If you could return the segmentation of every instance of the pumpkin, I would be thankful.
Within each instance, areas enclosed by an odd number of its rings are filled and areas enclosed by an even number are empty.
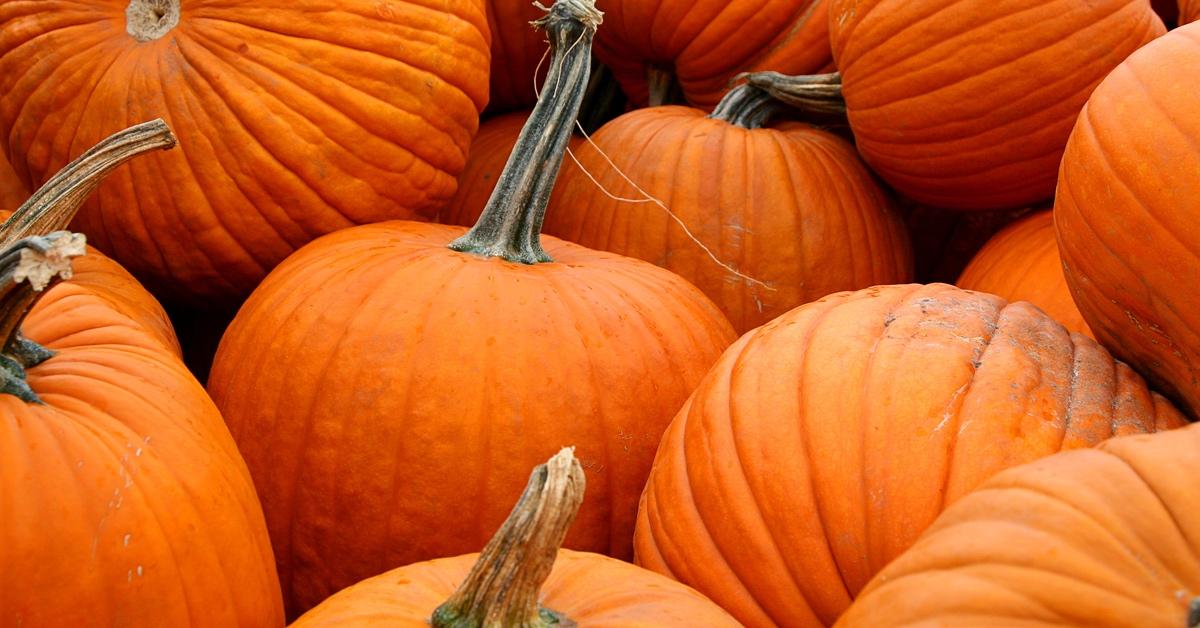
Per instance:
[[[672,93],[677,90],[688,103],[709,110],[719,102],[737,73],[759,70],[774,70],[790,74],[816,72],[830,66],[831,56],[828,38],[827,0],[606,0],[602,5],[607,26],[596,37],[596,56],[611,68],[632,102],[658,105],[676,102]]]
[[[543,35],[528,26],[542,14],[532,2],[506,0],[487,0],[487,18],[491,36],[491,58],[489,111],[500,113],[531,108],[537,101],[538,78],[545,78],[548,58],[548,45]]]
[[[7,207],[16,207],[28,197],[28,193],[24,186],[14,172],[11,165],[0,151],[0,208]]]
[[[1031,214],[1011,224],[991,239],[975,257],[963,272],[957,283],[961,288],[995,294],[1011,301],[1027,301],[1037,306],[1068,329],[1092,336],[1068,290],[1055,235],[1052,211],[1046,210]]]
[[[1200,475],[1200,425],[1164,433],[1111,439],[1093,450],[1066,452],[1004,472],[947,509],[908,552],[889,565],[870,583],[838,625],[851,626],[894,625],[1012,626],[1021,625],[1091,626],[1101,628],[1136,626],[1195,627],[1200,621],[1200,521],[1194,479]]]
[[[837,291],[912,280],[912,259],[907,232],[893,204],[859,160],[850,142],[803,123],[783,122],[765,128],[778,104],[756,86],[744,85],[729,93],[711,116],[689,107],[657,107],[630,112],[601,128],[591,143],[576,150],[580,167],[567,167],[546,222],[546,232],[587,246],[647,260],[682,275],[715,301],[740,333],[752,329],[801,304]],[[674,217],[656,203],[629,203],[644,193],[663,201]]]
[[[1200,181],[1194,176],[1200,165],[1200,128],[1189,121],[1199,104],[1200,96],[1178,80],[1200,64],[1200,26],[1179,28],[1130,57],[1099,86],[1080,115],[1064,156],[1054,211],[1056,229],[1068,285],[1085,320],[1101,343],[1144,375],[1162,392],[1176,399],[1193,418],[1200,417],[1200,294],[1187,283],[1200,272],[1200,232],[1194,218],[1200,211]]]
[[[729,348],[684,405],[665,434],[642,498],[635,538],[636,563],[694,587],[749,626],[815,626],[832,624],[876,572],[907,549],[941,511],[997,472],[1065,449],[1091,446],[1114,435],[1140,433],[1181,426],[1185,419],[1125,365],[1114,361],[1094,340],[1069,332],[1033,306],[940,284],[884,286],[833,295],[796,309],[746,335]]]
[[[300,250],[271,273],[238,313],[218,348],[208,386],[247,460],[263,503],[290,611],[300,612],[356,581],[400,565],[479,550],[508,512],[502,505],[519,494],[529,468],[565,444],[575,444],[593,485],[566,546],[629,558],[637,501],[662,433],[675,411],[734,336],[718,308],[682,278],[644,262],[593,250],[539,235],[540,224],[587,81],[592,34],[601,17],[590,0],[559,0],[543,20],[554,49],[543,97],[532,113],[483,215],[473,229],[399,221],[352,228],[323,237]],[[354,521],[353,535],[337,522]]]
[[[349,226],[395,218],[428,219],[451,196],[486,99],[488,60],[486,15],[480,0],[457,0],[432,4],[415,0],[347,3],[335,0],[277,1],[247,5],[209,0],[112,0],[82,3],[55,0],[33,3],[3,3],[0,14],[0,141],[25,185],[33,187],[111,130],[160,114],[180,137],[180,150],[151,156],[114,175],[84,208],[74,225],[162,296],[196,305],[220,306],[244,297],[277,262],[316,236]]]
[[[1092,89],[1130,53],[1164,32],[1163,24],[1145,0],[1017,0],[999,3],[983,0],[829,0],[830,40],[841,79],[842,93],[859,150],[869,165],[898,191],[924,204],[957,209],[998,209],[1023,206],[1053,196],[1059,162],[1074,121]]]
[[[174,143],[162,124],[121,134],[80,158],[41,190],[0,229],[5,248],[0,255],[0,308],[3,312],[0,411],[0,491],[4,496],[4,515],[0,520],[0,622],[6,625],[277,626],[283,622],[282,600],[263,516],[246,467],[216,407],[179,359],[177,345],[157,303],[121,267],[101,256],[72,270],[70,258],[84,254],[84,236],[65,232],[21,236],[21,230],[37,231],[68,216],[103,174],[135,154]]]
[[[368,579],[336,594],[291,624],[293,628],[306,628],[379,625],[448,628],[455,626],[535,626],[551,624],[622,626],[739,626],[727,613],[692,590],[662,576],[601,555],[558,549],[583,499],[585,480],[583,469],[569,448],[534,469],[524,492],[506,520],[481,553],[414,564]]]
[[[1200,18],[1200,3],[1196,0],[1178,0],[1178,24],[1181,25],[1193,22]]]

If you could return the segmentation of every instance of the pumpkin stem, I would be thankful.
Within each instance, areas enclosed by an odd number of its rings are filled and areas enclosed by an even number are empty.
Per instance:
[[[653,107],[680,104],[687,103],[682,86],[679,82],[676,74],[672,69],[656,65],[649,65],[646,71],[646,77],[648,88],[648,106]]]
[[[789,109],[802,113],[844,116],[847,109],[841,91],[841,77],[839,73],[802,76],[789,76],[774,72],[756,72],[739,75],[736,79],[745,79],[745,83],[730,91],[709,116],[748,129],[762,128],[773,116]]]
[[[549,10],[537,3],[548,14],[533,24],[546,30],[554,54],[539,100],[522,130],[504,169],[480,218],[470,231],[450,244],[451,249],[487,257],[500,257],[511,262],[530,264],[552,261],[541,247],[540,234],[546,207],[561,166],[577,115],[588,84],[593,36],[602,19],[602,13],[595,8],[594,0],[558,0]]]
[[[86,238],[81,234],[60,231],[45,235],[32,236],[9,244],[0,253],[0,334],[5,339],[0,354],[0,393],[13,395],[29,403],[42,403],[26,381],[25,370],[51,357],[51,353],[21,335],[20,327],[28,313],[48,288],[59,279],[70,278],[72,271],[71,260],[86,253]]]
[[[131,0],[126,9],[126,32],[139,42],[147,42],[156,40],[164,36],[178,24],[180,17],[180,0]]]
[[[1191,600],[1187,622],[1187,628],[1200,628],[1200,596]]]
[[[166,124],[160,118],[121,131],[105,139],[81,155],[58,172],[38,190],[0,226],[0,246],[4,246],[31,235],[40,235],[64,229],[74,218],[80,206],[110,172],[139,154],[155,149],[170,149],[176,145],[176,139]]]
[[[498,626],[525,628],[575,625],[572,621],[561,614],[538,605],[541,586],[549,576],[559,549],[583,501],[586,477],[571,448],[564,448],[546,463],[535,468],[523,493],[508,518],[483,550],[468,576],[452,596],[433,613],[431,623],[434,628],[475,628]]]

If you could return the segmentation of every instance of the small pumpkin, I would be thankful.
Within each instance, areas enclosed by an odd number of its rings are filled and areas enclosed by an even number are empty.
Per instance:
[[[829,0],[830,38],[850,123],[860,152],[868,164],[898,191],[924,204],[957,209],[1000,209],[1020,206],[1051,198],[1067,137],[1091,90],[1129,54],[1166,31],[1146,0],[1018,0],[1004,3],[987,0]]]
[[[1092,446],[1114,435],[1143,433],[1182,426],[1185,419],[1166,400],[1149,391],[1140,377],[1085,336],[1070,333],[1035,307],[943,284],[880,287],[833,295],[798,308],[745,335],[729,348],[688,400],[666,432],[642,498],[635,538],[636,563],[692,586],[749,626],[816,626],[832,624],[879,570],[906,550],[941,511],[999,471],[1066,449]]]
[[[1064,155],[1054,212],[1056,230],[1068,284],[1081,313],[1099,341],[1153,382],[1156,388],[1176,400],[1194,418],[1200,417],[1200,293],[1188,283],[1200,273],[1200,232],[1194,218],[1200,214],[1200,129],[1191,120],[1200,103],[1200,95],[1179,80],[1200,65],[1200,25],[1179,27],[1131,56],[1100,84],[1081,113]]]
[[[911,549],[882,570],[837,625],[842,626],[911,625],[996,626],[1032,625],[1119,628],[1130,626],[1194,627],[1200,624],[1200,520],[1194,479],[1200,476],[1200,425],[1163,433],[1111,439],[1092,450],[1066,452],[1001,473],[945,511]]]
[[[97,246],[147,282],[156,294],[206,307],[239,301],[285,256],[317,236],[349,226],[396,218],[429,219],[453,193],[488,93],[487,24],[483,0],[358,2],[270,0],[249,5],[212,0],[116,0],[80,3],[57,1],[3,4],[0,19],[0,143],[24,183],[32,189],[111,130],[161,114],[182,140],[179,150],[149,157],[114,175],[85,206],[75,224]]]
[[[730,325],[711,301],[681,278],[645,262],[594,250],[539,235],[540,225],[587,83],[592,34],[602,18],[591,0],[559,0],[542,20],[554,48],[544,96],[529,118],[485,211],[473,229],[399,221],[357,227],[326,236],[302,249],[274,270],[244,305],[220,343],[208,386],[248,461],[264,504],[290,611],[302,612],[349,584],[399,565],[479,550],[508,512],[503,505],[519,493],[529,469],[563,445],[576,443],[582,463],[593,473],[591,490],[566,546],[629,558],[638,497],[666,423],[734,335]],[[335,522],[354,520],[353,535]]]
[[[297,620],[291,628],[352,627],[372,625],[453,627],[494,625],[502,626],[585,625],[624,626],[739,626],[726,612],[691,589],[659,575],[601,555],[559,549],[584,497],[585,475],[571,449],[565,449],[534,470],[517,504],[481,553],[441,559],[403,567],[369,579],[336,594]]]
[[[658,107],[631,111],[606,125],[576,151],[579,167],[567,165],[546,221],[545,232],[586,246],[644,259],[682,275],[717,303],[740,333],[752,329],[801,304],[838,291],[912,280],[912,257],[908,235],[892,201],[857,157],[852,144],[830,133],[802,123],[783,120],[783,105],[758,86],[745,84],[730,92],[711,115],[690,107]],[[629,202],[648,194],[666,204]]]
[[[1011,301],[1027,301],[1037,306],[1068,329],[1091,336],[1091,332],[1074,302],[1066,283],[1054,230],[1053,215],[1049,209],[1029,215],[1011,224],[994,236],[975,257],[963,272],[957,283],[961,288],[994,294]]]
[[[155,300],[115,263],[100,256],[72,270],[71,259],[85,253],[84,236],[65,232],[37,233],[56,221],[66,221],[99,179],[121,162],[147,150],[173,145],[171,134],[160,122],[125,131],[90,151],[54,178],[0,228],[4,249],[0,256],[0,436],[0,486],[4,487],[4,515],[0,520],[0,622],[7,625],[278,626],[283,622],[282,602],[263,516],[244,462],[213,403],[180,361],[174,337]]]
[[[597,35],[596,56],[611,68],[633,103],[674,104],[673,90],[677,89],[686,102],[705,110],[714,107],[729,88],[731,80],[742,71],[773,70],[791,74],[818,72],[831,66],[828,32],[827,0],[606,0],[602,6],[608,26]]]

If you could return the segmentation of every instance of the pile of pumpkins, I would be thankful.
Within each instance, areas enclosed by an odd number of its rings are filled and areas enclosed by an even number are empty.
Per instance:
[[[1200,24],[1200,2],[1132,0],[640,0],[404,0],[0,2],[0,204],[0,323],[0,626],[547,626],[551,625],[790,626],[990,625],[1200,626],[1200,426],[1200,215]]]

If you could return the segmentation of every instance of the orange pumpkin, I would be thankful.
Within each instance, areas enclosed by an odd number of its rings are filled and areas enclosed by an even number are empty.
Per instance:
[[[831,625],[878,570],[905,551],[944,508],[999,471],[1066,449],[1091,446],[1112,436],[1179,427],[1185,420],[1167,401],[1147,390],[1141,379],[1089,338],[1068,331],[1028,303],[1008,304],[998,297],[938,284],[881,287],[831,296],[799,308],[746,335],[726,351],[670,425],[659,450],[641,503],[635,541],[638,564],[680,580],[717,602],[746,625]]]
[[[1079,118],[1064,157],[1054,212],[1056,228],[1068,284],[1081,313],[1099,341],[1146,376],[1158,390],[1176,399],[1194,418],[1200,417],[1200,294],[1189,282],[1200,273],[1200,232],[1195,219],[1200,212],[1200,127],[1190,121],[1200,106],[1200,94],[1179,79],[1200,65],[1200,25],[1179,28],[1131,56],[1098,87]]]
[[[1067,452],[1006,471],[949,508],[910,550],[882,570],[838,625],[842,626],[909,625],[981,626],[1053,625],[1122,628],[1129,626],[1193,627],[1200,624],[1200,516],[1194,482],[1200,475],[1200,425],[1164,433],[1113,439],[1092,450]]]
[[[1032,214],[1013,223],[993,237],[975,257],[963,272],[957,283],[960,288],[995,294],[1010,301],[1027,301],[1037,306],[1069,330],[1092,336],[1067,287],[1055,235],[1052,212],[1047,210]]]
[[[548,58],[548,47],[544,35],[529,27],[530,22],[539,18],[542,12],[531,2],[504,0],[486,0],[487,16],[491,37],[490,99],[487,109],[492,112],[506,112],[531,108],[537,101],[536,87],[539,83],[538,79],[546,76]]]
[[[121,135],[84,156],[31,199],[1,230],[7,249],[0,256],[0,310],[4,310],[0,406],[0,491],[5,497],[0,527],[0,622],[13,625],[278,626],[283,620],[282,600],[262,513],[245,465],[216,407],[179,360],[177,344],[157,302],[117,264],[101,256],[78,264],[72,277],[70,258],[84,253],[83,237],[62,232],[20,238],[20,229],[38,230],[68,215],[104,173],[126,158],[171,139],[162,123],[140,136]],[[71,278],[47,290],[35,306],[34,280],[51,281],[56,274]]]
[[[692,590],[662,576],[604,556],[558,549],[583,499],[585,479],[582,468],[569,449],[565,449],[535,469],[517,505],[482,553],[413,564],[366,580],[336,594],[300,618],[291,628],[386,626],[514,626],[563,625],[644,626],[739,626],[727,613]]]
[[[529,468],[565,444],[577,444],[584,466],[593,471],[592,487],[567,546],[629,557],[637,501],[663,430],[676,410],[734,335],[727,321],[704,295],[680,278],[653,265],[547,238],[543,249],[539,236],[540,222],[587,83],[591,36],[601,17],[589,0],[556,3],[545,20],[554,50],[544,97],[532,114],[485,212],[473,229],[397,221],[347,229],[317,240],[282,263],[250,297],[220,342],[209,386],[246,458],[261,494],[290,610],[305,610],[346,585],[399,565],[478,550],[508,512],[502,505],[518,494]],[[353,535],[338,523],[350,518]]]
[[[1200,16],[1200,1],[1196,0],[1178,0],[1178,25],[1184,25],[1196,21]]]
[[[486,16],[482,0],[356,2],[334,0],[276,1],[249,5],[212,0],[104,0],[84,3],[50,0],[33,3],[4,3],[0,17],[0,141],[24,182],[33,187],[111,130],[161,114],[180,138],[180,150],[149,157],[114,175],[81,212],[75,226],[160,294],[207,306],[243,297],[284,257],[316,236],[349,226],[395,218],[430,218],[453,193],[486,98],[488,61]]]
[[[28,192],[13,170],[11,165],[0,151],[0,208],[16,207],[28,197]]]
[[[650,261],[688,279],[719,305],[739,332],[754,328],[799,305],[837,291],[912,280],[912,257],[907,232],[894,206],[844,139],[805,124],[787,121],[766,128],[775,104],[762,89],[746,84],[729,93],[711,116],[688,107],[657,107],[630,112],[604,126],[589,143],[575,150],[582,168],[567,166],[546,222],[546,232],[580,244]],[[628,202],[643,197],[643,192],[663,201],[674,217],[658,204]]]
[[[859,151],[871,167],[901,193],[929,205],[965,209],[996,209],[1019,206],[1052,197],[1067,136],[1091,90],[1130,53],[1164,32],[1164,26],[1145,0],[867,0],[829,0],[830,39],[841,78],[844,99]]]
[[[597,57],[611,68],[633,103],[667,104],[673,101],[669,94],[672,86],[678,86],[687,102],[708,110],[717,104],[738,72],[773,70],[792,74],[816,72],[830,66],[827,0],[606,0],[601,8],[605,12],[606,28],[598,33],[596,45]]]

